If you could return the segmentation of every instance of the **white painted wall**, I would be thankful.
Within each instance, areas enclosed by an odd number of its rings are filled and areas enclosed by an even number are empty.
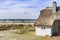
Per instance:
[[[35,29],[36,35],[39,36],[44,36],[48,35],[51,36],[51,27],[45,27],[45,29],[43,29],[40,27],[36,26]]]

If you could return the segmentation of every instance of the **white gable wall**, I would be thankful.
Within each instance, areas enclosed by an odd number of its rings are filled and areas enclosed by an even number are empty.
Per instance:
[[[39,36],[44,36],[48,35],[51,36],[51,27],[45,27],[45,29],[42,29],[42,27],[38,26],[35,27],[36,35]]]

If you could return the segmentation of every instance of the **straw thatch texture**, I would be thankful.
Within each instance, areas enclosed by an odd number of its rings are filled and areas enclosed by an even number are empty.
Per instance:
[[[47,8],[45,9],[44,9],[41,11],[39,16],[35,23],[36,26],[52,26],[55,20],[60,20],[60,11],[59,9],[56,13],[52,13],[52,9],[51,8]]]

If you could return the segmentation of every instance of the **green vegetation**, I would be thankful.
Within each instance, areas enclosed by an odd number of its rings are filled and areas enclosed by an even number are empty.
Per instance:
[[[0,36],[1,38],[0,38],[1,40],[53,40],[53,38],[50,38],[50,37],[38,37],[38,36],[35,36],[35,33],[34,30],[36,29],[34,28],[35,27],[29,24],[29,25],[21,25],[21,24],[4,24],[4,25],[0,25],[0,29],[1,31],[0,31],[0,35],[2,35],[2,37]],[[2,31],[5,30],[5,31]],[[3,34],[3,35],[2,35]]]
[[[55,40],[53,38],[47,37],[39,37],[35,40]]]
[[[28,34],[24,35],[26,34],[22,35],[24,34],[17,34],[12,32],[17,31],[19,30],[17,29],[18,30],[14,29],[16,30],[10,30],[0,31],[0,40],[55,40],[53,38],[47,37],[42,37],[31,35],[26,35]]]
[[[20,24],[16,24],[10,23],[12,24],[0,24],[0,30],[7,30],[18,29],[22,29],[25,25]]]

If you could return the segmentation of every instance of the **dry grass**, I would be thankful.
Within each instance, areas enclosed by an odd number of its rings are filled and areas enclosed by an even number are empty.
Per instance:
[[[5,31],[0,31],[0,40],[54,40],[52,38],[46,37],[40,37],[32,35],[28,35],[22,34],[23,35],[14,33],[13,32],[17,30],[7,30]]]
[[[26,25],[17,23],[0,23],[0,30],[7,30],[18,29],[28,28],[32,29],[30,28],[34,28],[35,27],[30,24]]]
[[[33,26],[29,25],[25,25],[15,24],[0,24],[0,31],[1,29],[0,34],[0,40],[54,40],[52,38],[46,37],[39,37],[35,36],[34,32],[35,34],[34,30],[35,30]],[[4,30],[4,31],[3,32],[3,30]]]

